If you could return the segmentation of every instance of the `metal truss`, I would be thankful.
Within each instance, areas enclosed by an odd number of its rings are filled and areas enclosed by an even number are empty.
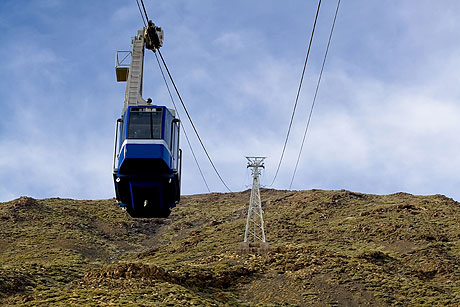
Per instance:
[[[247,167],[252,169],[253,183],[251,193],[246,226],[244,239],[244,243],[248,243],[252,238],[252,243],[265,243],[266,241],[265,235],[263,215],[263,211],[261,205],[260,193],[259,188],[259,177],[261,174],[261,170],[264,166],[263,162],[266,157],[245,157],[248,161]]]

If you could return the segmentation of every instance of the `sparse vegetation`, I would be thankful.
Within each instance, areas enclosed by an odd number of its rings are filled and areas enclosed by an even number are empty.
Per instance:
[[[242,240],[249,192],[184,196],[182,202],[167,219],[132,219],[118,208],[114,200],[87,201],[55,198],[39,200],[26,197],[0,204],[0,304],[10,306],[82,306],[120,305],[133,306],[199,306],[250,305],[285,306],[311,305],[322,306],[359,306],[456,305],[460,300],[460,203],[441,195],[418,196],[402,193],[380,196],[341,191],[282,191],[263,189],[261,193],[265,216],[267,236],[271,249],[266,255],[238,255],[238,246]]]

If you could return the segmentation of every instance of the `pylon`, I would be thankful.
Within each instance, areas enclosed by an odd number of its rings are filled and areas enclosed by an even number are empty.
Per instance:
[[[264,166],[263,162],[266,157],[245,157],[249,161],[247,167],[252,169],[253,183],[251,193],[244,238],[244,241],[241,246],[241,252],[265,252],[268,248],[268,244],[266,241],[264,225],[263,212],[261,202],[259,187],[259,177],[261,174],[261,170]]]

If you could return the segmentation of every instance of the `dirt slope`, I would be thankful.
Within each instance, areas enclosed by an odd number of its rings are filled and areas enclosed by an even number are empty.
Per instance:
[[[23,197],[0,205],[0,305],[35,306],[119,305],[128,306],[188,306],[260,305],[327,306],[457,305],[460,301],[460,203],[441,195],[418,196],[402,193],[380,196],[341,191],[290,191],[262,190],[261,194],[265,215],[267,237],[272,249],[267,255],[238,255],[237,250],[243,236],[249,192],[186,196],[168,219],[132,219],[119,209],[113,200],[87,201],[55,198],[39,200]]]

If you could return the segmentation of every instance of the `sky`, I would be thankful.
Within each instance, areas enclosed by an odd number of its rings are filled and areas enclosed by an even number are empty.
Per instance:
[[[342,0],[329,52],[310,125],[292,189],[348,190],[374,194],[405,192],[419,195],[442,194],[460,201],[460,18],[460,2],[455,0],[436,2],[425,0],[388,1],[366,0]],[[125,83],[117,83],[115,76],[115,51],[130,49],[131,39],[143,25],[135,0],[88,1],[40,0],[1,0],[0,5],[0,115],[0,202],[23,196],[42,198],[55,197],[85,199],[102,199],[114,197],[112,170],[115,124],[123,106]],[[289,124],[318,1],[295,0],[285,1],[144,0],[149,17],[165,31],[165,41],[161,50],[199,133],[220,174],[232,191],[248,190],[253,182],[244,156],[266,156],[265,169],[260,180],[263,186],[283,190],[289,188],[325,50],[337,2],[332,0],[323,1],[286,153],[275,183],[271,185],[280,157]],[[153,54],[149,51],[145,56],[143,96],[160,105],[172,105]],[[182,176],[182,194],[207,193],[206,188],[183,135],[181,145],[184,152]],[[223,192],[227,191],[214,172],[187,121],[183,109],[178,110],[211,191]]]

